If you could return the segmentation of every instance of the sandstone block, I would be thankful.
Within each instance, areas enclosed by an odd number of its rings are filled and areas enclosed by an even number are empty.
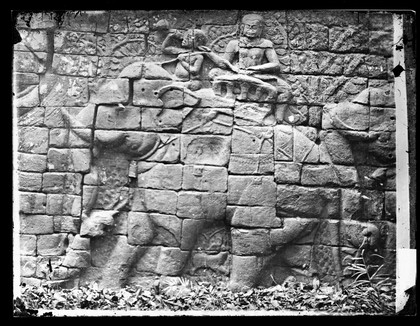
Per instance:
[[[273,153],[273,131],[271,127],[253,127],[247,126],[245,127],[237,127],[233,129],[232,136],[232,153],[249,154],[269,154]]]
[[[241,229],[231,228],[232,244],[232,253],[235,255],[251,255],[266,254],[270,252],[271,248],[270,243],[269,230],[265,229]]]
[[[167,214],[175,214],[177,205],[178,197],[177,193],[175,191],[163,190],[141,189],[135,189],[133,196],[132,211],[153,212],[157,212]]]
[[[36,270],[36,257],[28,256],[21,256],[20,259],[20,273],[22,277],[30,277],[35,276]]]
[[[50,74],[52,75],[46,75],[44,80],[41,80],[40,89],[41,105],[46,107],[51,106],[55,107],[68,106],[83,106],[89,101],[88,86],[88,82],[87,78],[77,77],[60,76]]]
[[[68,75],[86,77],[95,77],[97,72],[98,56],[73,55],[65,54],[57,54],[56,52],[53,56],[53,63],[52,61],[53,72],[59,75]]]
[[[69,245],[70,249],[79,250],[86,250],[86,251],[90,250],[90,246],[91,240],[88,238],[81,237],[80,234],[77,234]]]
[[[274,162],[273,155],[269,154],[231,154],[229,162],[229,167],[228,169],[230,174],[272,174],[274,171]]]
[[[25,256],[35,256],[36,254],[36,247],[37,237],[34,235],[20,235],[20,255]]]
[[[68,251],[63,261],[62,265],[66,267],[77,268],[85,268],[90,266],[91,264],[91,256],[89,252],[88,251],[78,250],[71,250],[69,251]]]
[[[155,108],[143,108],[142,113],[142,130],[149,131],[181,131],[183,121],[182,117],[183,115],[182,111],[178,110]]]
[[[95,129],[113,129],[122,130],[139,130],[140,128],[141,117],[140,116],[140,108],[131,106],[120,107],[118,106],[110,106],[100,105],[98,108],[96,119]]]
[[[64,148],[71,148],[75,147],[80,148],[80,147],[89,148],[90,144],[91,130],[89,129],[78,129],[77,133],[71,130],[62,128],[53,128],[55,129],[50,129],[49,134],[49,143],[50,147]]]
[[[37,251],[39,255],[47,256],[62,255],[65,253],[68,243],[67,234],[61,233],[56,234],[46,235],[39,235],[37,242]]]
[[[187,258],[189,255],[189,251],[182,251],[178,248],[162,247],[158,262],[156,268],[156,273],[166,275],[179,275],[184,267],[186,263]]]
[[[127,103],[129,99],[129,83],[128,79],[124,78],[118,78],[114,79],[107,79],[100,84],[99,89],[96,93],[91,100],[92,103],[101,104],[110,104]]]
[[[215,254],[210,254],[198,252],[193,254],[191,258],[189,272],[193,275],[200,275],[205,272],[209,270],[213,272],[218,273],[225,275],[228,275],[230,271],[230,256],[228,252],[222,252]]]
[[[142,162],[138,162],[138,185],[139,187],[161,189],[166,189],[177,190],[181,189],[182,177],[182,165],[178,164],[166,164],[158,163]]]
[[[49,234],[53,233],[53,217],[46,215],[30,215],[20,214],[20,234]]]
[[[233,115],[232,110],[228,109],[220,108],[209,109],[211,108],[184,108],[182,116],[182,133],[189,133],[194,134],[198,133],[213,134],[218,134],[227,135],[231,134],[232,130],[233,122]]]
[[[185,164],[200,164],[209,165],[224,166],[228,164],[230,153],[230,137],[222,136],[200,135],[181,135],[181,161]]]
[[[309,74],[341,75],[343,71],[343,66],[344,56],[339,55],[327,52],[303,51],[292,51],[290,55],[290,68],[292,73]]]
[[[274,156],[275,160],[288,161],[293,161],[293,131],[292,126],[282,125],[278,125],[274,127]]]
[[[126,235],[127,237],[128,231],[128,212],[119,212],[118,214],[114,216],[114,225],[113,234],[118,235]]]
[[[232,254],[232,265],[230,282],[229,287],[234,291],[243,291],[257,285],[258,277],[262,269],[266,266],[270,259],[269,258],[270,256],[265,257],[263,256],[241,256]]]
[[[237,227],[258,227],[262,228],[279,227],[281,226],[281,220],[276,217],[276,212],[275,207],[261,207],[227,206],[227,219],[232,226]]]
[[[290,162],[275,162],[275,179],[276,183],[282,184],[286,183],[289,184],[295,184],[300,183],[302,164],[298,163]]]
[[[223,220],[219,220],[217,221],[205,221],[205,225],[201,232],[198,233],[197,240],[194,249],[208,253],[217,253],[223,251],[231,251],[231,236],[230,227],[227,226]]]
[[[185,165],[183,171],[182,188],[186,190],[195,190],[215,192],[226,192],[227,188],[227,180],[228,178],[227,169],[223,167],[200,166],[198,165]]]
[[[181,240],[181,226],[182,220],[177,217],[173,215],[166,215],[153,213],[149,215],[155,234],[154,238],[152,240],[152,244],[172,247],[176,247],[180,246]]]
[[[127,268],[126,265],[132,261],[135,256],[136,247],[130,245],[125,236],[110,235],[100,238],[91,239],[91,252],[92,266],[101,267],[114,271],[114,277],[119,278],[119,272]]]
[[[275,124],[275,119],[273,113],[273,109],[271,104],[263,103],[246,103],[234,108],[234,118],[236,126],[267,126]]]
[[[165,134],[161,133],[159,136],[162,142],[168,144],[159,149],[152,155],[145,160],[148,161],[152,161],[168,163],[175,163],[179,162],[180,156],[180,138],[178,135],[170,134]]]
[[[284,218],[282,227],[277,227],[270,230],[270,241],[271,245],[279,246],[283,246],[292,243],[310,243],[313,241],[314,233],[319,223],[318,219],[306,218]]]
[[[156,271],[157,266],[162,247],[160,246],[153,246],[149,247],[140,247],[139,256],[140,257],[137,262],[136,266],[136,270],[139,272],[150,272],[155,273]]]
[[[80,229],[80,235],[88,237],[96,237],[105,235],[114,225],[114,221],[113,216],[116,215],[119,211],[112,210],[108,211],[100,210],[92,210],[89,216],[83,216],[82,223]]]
[[[22,191],[39,191],[41,190],[42,182],[42,175],[43,174],[39,173],[18,172],[18,176],[19,184],[18,188]]]
[[[312,165],[305,165],[302,167],[301,182],[302,185],[313,185],[326,186],[330,185],[349,186],[354,186],[358,180],[358,176],[356,168],[352,166],[328,165],[320,165],[316,166]]]
[[[46,195],[42,193],[20,192],[19,197],[19,211],[24,213],[35,214],[42,214],[46,212]]]
[[[133,104],[137,106],[159,108],[163,106],[162,100],[158,98],[159,90],[163,87],[169,85],[171,82],[167,80],[146,80],[142,79],[140,80],[135,80],[133,84]]]
[[[18,159],[17,157],[18,165],[18,170],[32,172],[44,172],[46,169],[46,155],[32,154],[22,153],[18,153]]]
[[[46,213],[50,215],[65,215],[80,216],[81,210],[81,197],[79,196],[72,195],[52,194],[48,194],[47,196]]]
[[[62,149],[50,148],[47,155],[48,167],[49,171],[74,172],[88,172],[90,168],[91,158],[90,149]]]
[[[312,252],[312,246],[308,245],[292,245],[286,247],[283,252],[283,261],[282,263],[289,267],[302,268],[310,265]]]
[[[43,173],[42,191],[46,193],[57,193],[72,194],[77,195],[81,193],[81,189],[82,175],[78,173],[69,173],[53,172]]]
[[[340,129],[357,130],[364,131],[369,128],[369,107],[365,105],[346,101],[336,104],[332,104],[324,105],[323,112],[322,129]]]
[[[386,56],[392,56],[393,35],[393,31],[383,30],[374,30],[369,32],[369,50],[371,53]]]
[[[13,56],[13,65],[14,71],[20,72],[37,73],[45,73],[46,69],[45,61],[41,62],[30,52],[18,51],[14,51]],[[41,60],[45,60],[48,54],[44,52],[38,52],[37,55]]]
[[[391,108],[384,108],[370,107],[370,121],[369,130],[374,131],[395,131],[396,125],[395,127],[396,114],[395,109]]]
[[[310,108],[309,106],[308,113],[309,117],[308,118],[308,125],[312,127],[319,128],[321,127],[322,117],[322,107],[316,106],[311,106]]]
[[[227,199],[226,194],[220,193],[210,193],[190,191],[181,191],[179,194],[176,215],[183,218],[214,220],[224,219],[226,211]]]
[[[364,190],[364,204],[363,215],[364,219],[369,220],[381,220],[383,215],[384,205],[384,192],[376,190]]]
[[[54,36],[54,53],[79,54],[84,54],[93,55],[97,53],[97,35],[91,32],[89,33],[78,31],[74,31],[74,26],[69,31],[60,29],[55,31]],[[68,21],[73,23],[73,18]]]
[[[395,136],[395,132],[371,132],[369,135],[377,139],[368,143],[368,149],[367,164],[375,166],[388,166],[394,164],[396,160],[395,146],[396,146]]]
[[[318,137],[316,129],[311,127],[302,127],[300,126],[293,129],[293,153],[294,161],[301,163],[318,163],[320,156],[318,143]]]
[[[200,108],[230,108],[234,107],[235,103],[235,100],[233,99],[217,96],[214,93],[212,89],[208,88],[203,88],[199,90],[194,93],[201,99],[197,107]]]
[[[363,218],[362,214],[363,210],[363,203],[362,194],[359,190],[355,189],[341,189],[341,216],[343,220],[358,220]]]
[[[81,224],[81,221],[79,217],[67,216],[54,216],[54,232],[63,232],[75,234],[79,233],[80,228]]]
[[[36,108],[36,107],[29,110],[26,107],[24,108],[21,107],[18,110],[18,126],[41,126],[44,124],[44,120],[45,108],[40,107]],[[19,107],[17,104],[16,107]]]
[[[319,133],[321,141],[320,148],[320,159],[322,162],[329,163],[350,165],[354,164],[355,158],[355,151],[352,147],[348,139],[347,139],[337,131],[333,130],[329,130],[325,131],[323,130]]]
[[[111,210],[120,209],[128,205],[129,205],[131,197],[130,189],[127,187],[121,187],[109,185],[110,186],[83,186],[83,209],[88,210],[92,208],[98,209]]]
[[[329,47],[331,51],[338,52],[367,52],[369,48],[369,35],[368,30],[361,27],[351,26],[346,27],[334,27],[330,28],[329,33]]]
[[[385,219],[392,222],[395,222],[396,216],[396,193],[392,191],[386,191],[385,194],[384,202],[385,206],[384,205],[385,215]]]
[[[20,127],[18,131],[18,151],[21,152],[31,153],[38,154],[46,154],[48,145],[48,129],[44,128],[36,127]]]
[[[18,94],[16,94],[16,98],[15,98],[13,103],[16,108],[20,108],[19,112],[20,111],[25,111],[29,113],[29,115],[32,115],[32,112],[36,112],[39,110],[33,109],[36,107],[40,105],[39,92],[39,87],[37,86],[29,86],[25,91]],[[28,108],[32,108],[32,110],[28,110]]]
[[[276,185],[272,176],[229,176],[228,181],[228,204],[254,206],[270,206],[274,207],[276,198]]]
[[[293,216],[313,218],[339,218],[339,203],[340,199],[339,190],[326,188],[311,188],[292,185],[277,185],[277,216]]]
[[[199,234],[201,233],[205,226],[205,220],[189,219],[183,219],[182,222],[181,240],[181,244],[180,248],[183,250],[191,250],[195,247]]]
[[[314,241],[316,245],[337,246],[343,246],[347,245],[348,246],[351,241],[347,242],[346,241],[345,237],[349,237],[346,239],[350,239],[351,234],[346,233],[346,222],[348,222],[344,220],[342,224],[340,220],[324,219],[326,220],[319,221],[318,231],[315,237]],[[354,240],[358,242],[358,239]]]

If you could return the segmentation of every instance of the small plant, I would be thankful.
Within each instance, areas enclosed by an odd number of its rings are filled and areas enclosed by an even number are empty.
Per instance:
[[[192,283],[191,281],[186,278],[180,277],[176,277],[174,278],[170,278],[166,279],[163,283],[163,292],[168,296],[179,297],[183,297],[187,296],[191,293]]]

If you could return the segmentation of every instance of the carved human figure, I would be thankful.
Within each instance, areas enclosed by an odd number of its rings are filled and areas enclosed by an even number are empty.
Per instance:
[[[192,90],[196,90],[200,89],[202,85],[200,81],[200,72],[204,58],[203,53],[197,50],[207,42],[207,38],[204,33],[204,32],[198,29],[190,29],[183,33],[182,33],[177,30],[171,30],[162,44],[162,49],[163,53],[177,55],[176,61],[177,61],[174,74],[177,79],[184,83],[186,87]],[[180,46],[176,44],[180,42]]]

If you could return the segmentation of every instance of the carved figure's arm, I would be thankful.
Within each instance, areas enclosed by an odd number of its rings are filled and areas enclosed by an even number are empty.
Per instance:
[[[188,52],[188,49],[186,49],[179,47],[173,45],[174,41],[178,40],[178,41],[182,39],[182,35],[179,31],[175,30],[169,33],[165,39],[162,44],[162,52],[166,54],[172,54],[179,55],[177,54]]]

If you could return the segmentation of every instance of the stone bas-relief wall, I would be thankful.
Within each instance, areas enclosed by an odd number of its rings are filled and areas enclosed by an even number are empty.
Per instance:
[[[48,13],[28,15],[18,16],[17,27],[23,40],[14,47],[14,100],[18,129],[17,173],[19,189],[21,280],[28,284],[52,283],[70,287],[92,281],[112,287],[152,280],[158,276],[229,277],[232,289],[283,282],[289,275],[306,282],[316,275],[325,281],[343,280],[347,275],[346,256],[360,254],[360,246],[385,257],[385,272],[395,277],[395,106],[393,98],[392,55],[393,30],[391,14],[347,11],[279,11],[261,12],[227,11],[97,11],[65,16],[60,25]]]

